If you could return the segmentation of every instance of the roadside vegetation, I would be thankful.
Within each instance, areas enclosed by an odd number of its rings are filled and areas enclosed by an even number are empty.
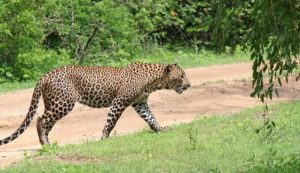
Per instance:
[[[199,59],[198,54],[202,55],[202,52],[234,53],[242,39],[238,35],[228,38],[224,44],[215,44],[214,40],[219,34],[213,32],[214,23],[213,19],[216,14],[217,4],[206,0],[202,2],[175,2],[167,0],[157,1],[142,1],[130,0],[125,2],[117,0],[85,1],[87,0],[43,1],[15,0],[17,1],[0,1],[0,83],[35,80],[53,68],[64,65],[72,64],[89,65],[125,65],[130,62],[142,59],[151,62],[173,62],[174,58],[178,61],[182,62],[191,60],[186,55],[195,54]],[[248,22],[244,20],[231,24],[237,27],[227,32],[241,33],[241,37],[245,31],[243,27]],[[243,16],[248,12],[238,12]],[[177,57],[168,57],[173,54]],[[230,11],[229,7],[225,10]]]
[[[142,59],[148,62],[173,62],[174,57],[165,60],[163,56],[151,56],[158,55],[161,50],[175,54],[175,61],[197,64],[198,59],[191,59],[185,55],[194,54],[200,59],[203,52],[226,53],[233,55],[240,46],[244,50],[248,51],[253,62],[253,72],[254,96],[271,98],[275,81],[281,82],[281,78],[294,72],[298,68],[300,47],[299,20],[299,15],[300,0],[259,1],[255,2],[251,0],[213,1],[205,0],[197,1],[141,0],[143,1],[131,0],[124,1],[118,0],[67,0],[63,1],[57,0],[48,1],[42,0],[33,1],[23,0],[2,0],[0,4],[0,83],[29,81],[36,80],[51,69],[68,64],[101,65],[124,65],[130,62]],[[268,87],[265,91],[264,76],[268,76]]]
[[[206,1],[194,3],[186,2],[175,2],[164,0],[159,2],[153,1],[139,1],[131,0],[122,3],[118,0],[88,1],[83,0],[49,1],[37,1],[18,0],[14,1],[1,1],[0,23],[0,93],[11,91],[23,88],[33,87],[35,82],[44,74],[54,68],[66,65],[91,65],[124,66],[134,61],[139,61],[153,63],[177,63],[183,67],[203,66],[237,62],[249,60],[250,54],[244,53],[242,47],[238,46],[241,40],[239,36],[230,38],[224,45],[215,44],[213,40],[219,34],[213,34],[213,29],[216,4]],[[234,32],[244,33],[243,21],[233,24],[237,27]]]
[[[275,128],[270,128],[262,124],[267,120],[260,115],[264,112],[262,107],[252,108],[233,115],[207,117],[204,115],[199,115],[199,119],[190,123],[173,126],[171,131],[163,133],[153,133],[147,129],[130,135],[113,137],[107,140],[101,141],[88,141],[81,144],[73,144],[60,147],[56,144],[44,147],[32,155],[25,153],[25,159],[19,164],[5,168],[1,172],[13,173],[16,172],[84,172],[279,172],[296,172],[300,170],[300,135],[300,101],[287,102],[270,106],[269,117],[276,122]]]

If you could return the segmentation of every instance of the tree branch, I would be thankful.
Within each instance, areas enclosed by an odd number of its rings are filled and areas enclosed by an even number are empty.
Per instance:
[[[83,48],[82,46],[78,52],[77,57],[78,61],[79,59],[79,63],[80,65],[83,61],[85,53],[87,49],[90,45],[92,41],[92,40],[96,34],[96,33],[99,29],[98,25],[94,27],[91,32],[89,37],[86,42],[83,46]]]

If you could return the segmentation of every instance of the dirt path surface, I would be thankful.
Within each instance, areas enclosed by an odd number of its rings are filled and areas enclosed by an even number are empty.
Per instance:
[[[152,111],[162,126],[191,121],[202,115],[224,114],[228,114],[239,111],[245,108],[252,107],[261,104],[258,99],[250,98],[251,88],[250,75],[251,77],[251,64],[247,63],[236,64],[187,69],[186,72],[193,86],[181,95],[176,94],[174,91],[159,91],[152,94],[149,99],[149,103]],[[100,139],[102,129],[106,120],[107,108],[101,109],[96,109],[77,104],[75,108],[71,113],[56,124],[50,134],[50,142],[58,141],[59,144],[68,143],[74,143],[91,139]],[[18,128],[27,113],[33,89],[28,89],[0,95],[0,139],[9,135]],[[0,167],[11,164],[22,159],[24,151],[34,151],[41,148],[36,130],[36,117],[29,128],[18,138],[14,141],[6,145],[0,146]],[[146,123],[136,114],[132,108],[128,108],[123,114],[116,126],[111,134],[115,134],[119,135],[133,132],[141,129],[147,127]],[[280,99],[275,98],[272,102],[300,99],[300,82],[296,82],[290,81],[290,85],[285,85],[279,89]],[[41,116],[43,109],[42,103],[40,103],[37,115],[34,117]]]

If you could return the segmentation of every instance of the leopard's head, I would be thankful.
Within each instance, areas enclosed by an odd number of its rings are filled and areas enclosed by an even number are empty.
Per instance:
[[[166,89],[173,89],[179,94],[181,94],[184,90],[188,89],[191,85],[191,84],[186,75],[183,69],[181,68],[176,64],[169,64],[171,65],[167,65],[164,70],[164,73],[166,77],[165,80],[166,78]]]

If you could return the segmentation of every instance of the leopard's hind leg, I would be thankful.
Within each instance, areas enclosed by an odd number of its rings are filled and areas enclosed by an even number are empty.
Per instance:
[[[37,122],[37,130],[39,138],[41,145],[48,144],[50,144],[48,137],[49,133],[57,121],[68,114],[73,108],[75,104],[75,99],[69,99],[64,102],[63,103],[62,98],[58,103],[52,104],[55,102],[48,102],[44,101],[45,105],[45,111],[42,117],[38,117]]]

